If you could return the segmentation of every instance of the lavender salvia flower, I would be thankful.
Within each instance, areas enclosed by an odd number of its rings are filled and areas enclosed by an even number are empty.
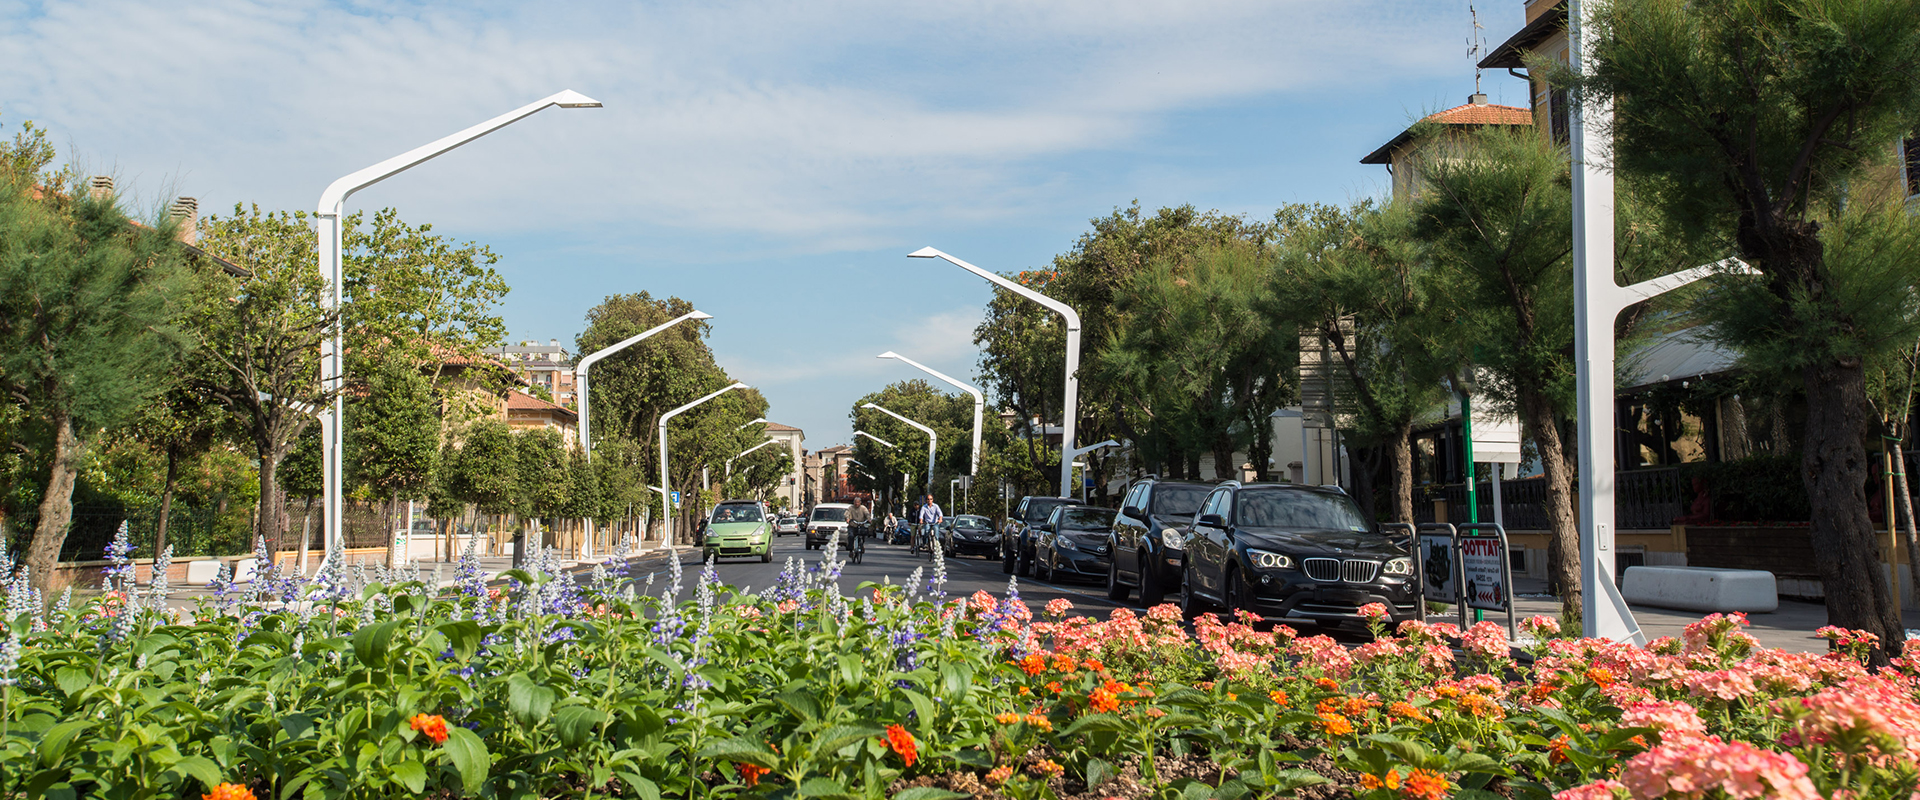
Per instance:
[[[14,676],[14,672],[18,667],[23,651],[23,647],[20,636],[16,633],[9,633],[4,642],[0,642],[0,687],[10,687],[18,684],[18,678]]]
[[[102,572],[102,590],[108,592],[117,591],[131,593],[134,586],[135,576],[131,555],[134,549],[128,535],[128,523],[123,519],[113,540],[105,549],[105,554],[110,565]]]
[[[21,615],[33,613],[37,604],[31,589],[29,575],[31,569],[23,565],[11,578],[0,582],[0,586],[4,586],[6,597],[4,616],[0,621],[0,628],[9,625]]]
[[[944,587],[947,581],[947,574],[942,547],[935,545],[932,552],[934,572],[928,583],[929,594],[937,604],[946,598]]]
[[[3,581],[11,577],[15,567],[15,561],[11,553],[4,548],[3,544],[0,544],[0,581]]]
[[[172,557],[173,545],[168,545],[163,551],[156,556],[152,566],[153,570],[150,581],[149,590],[153,608],[165,610],[169,589],[169,575]]]
[[[73,592],[73,588],[70,583],[64,590],[53,609],[53,619],[58,622],[65,622],[71,612],[71,604]]]
[[[906,588],[904,605],[910,609],[917,600],[923,581],[924,567],[917,567],[905,583]]]

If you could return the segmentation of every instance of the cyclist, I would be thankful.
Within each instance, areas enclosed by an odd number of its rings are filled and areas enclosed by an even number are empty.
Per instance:
[[[871,513],[866,507],[861,499],[855,498],[848,516],[848,525],[851,535],[864,538],[868,532],[868,527],[872,517]]]
[[[921,545],[930,547],[931,537],[936,526],[945,520],[941,509],[935,501],[932,495],[929,493],[924,496],[924,502],[919,511],[919,522],[921,526]]]

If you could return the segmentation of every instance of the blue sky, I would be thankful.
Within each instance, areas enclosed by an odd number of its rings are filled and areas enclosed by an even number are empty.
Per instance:
[[[711,342],[722,365],[771,399],[771,419],[805,428],[810,449],[847,441],[851,400],[918,371],[873,356],[891,349],[961,378],[977,373],[971,333],[991,292],[982,281],[942,262],[904,258],[928,244],[998,272],[1041,266],[1115,206],[1187,204],[1262,217],[1284,202],[1350,200],[1384,191],[1385,171],[1356,162],[1420,114],[1460,104],[1473,89],[1467,0],[1230,0],[899,3],[888,1],[465,4],[64,0],[54,3],[0,0],[0,136],[35,119],[91,174],[113,174],[144,208],[181,194],[200,198],[203,212],[225,213],[238,201],[308,211],[331,179],[567,87],[605,102],[603,110],[548,110],[353,197],[351,208],[393,207],[444,234],[491,245],[512,288],[503,310],[514,339],[574,339],[587,309],[611,292],[684,296],[715,317]],[[1521,27],[1523,0],[1490,0],[1477,8],[1490,45]],[[1525,85],[1501,72],[1483,78],[1492,101],[1525,106]]]

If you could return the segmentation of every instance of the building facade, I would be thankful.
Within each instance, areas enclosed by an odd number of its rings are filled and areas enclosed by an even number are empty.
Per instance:
[[[509,367],[532,387],[544,389],[553,403],[571,408],[575,406],[574,357],[560,343],[559,339],[549,339],[545,345],[531,340],[501,347],[484,349],[483,353],[492,356]]]

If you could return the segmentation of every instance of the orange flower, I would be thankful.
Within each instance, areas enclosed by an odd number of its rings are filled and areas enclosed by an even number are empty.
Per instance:
[[[1009,725],[1014,724],[1020,721],[1020,715],[1012,712],[1006,712],[996,715],[994,719],[997,723],[1003,725]]]
[[[1118,709],[1119,703],[1115,694],[1103,688],[1096,688],[1089,694],[1089,705],[1091,710],[1097,713],[1105,713],[1114,711]]]
[[[1317,723],[1324,733],[1330,736],[1344,736],[1352,734],[1354,730],[1349,720],[1342,716],[1331,714],[1320,714]]]
[[[1035,774],[1040,775],[1056,776],[1064,773],[1064,767],[1055,762],[1051,759],[1045,759],[1029,767],[1029,770]]]
[[[986,774],[985,779],[989,784],[997,786],[1006,782],[1012,776],[1013,768],[1009,765],[1002,765],[995,768]]]
[[[1289,704],[1289,696],[1285,691],[1277,690],[1269,692],[1269,698],[1274,704],[1284,707]]]
[[[1105,669],[1103,662],[1096,659],[1087,659],[1081,663],[1086,669],[1097,672],[1104,671]]]
[[[770,772],[770,769],[751,764],[741,763],[735,763],[735,768],[742,782],[749,788],[757,786],[759,779]]]
[[[1346,716],[1358,717],[1379,706],[1380,702],[1358,697],[1349,697],[1343,703],[1342,713]]]
[[[1024,722],[1030,726],[1034,727],[1044,732],[1052,732],[1053,726],[1049,718],[1041,714],[1035,713],[1030,713],[1024,717]]]
[[[1214,688],[1215,683],[1211,681],[1203,681],[1195,684],[1195,687],[1204,691],[1210,691]]]
[[[1446,685],[1436,687],[1435,691],[1438,696],[1449,699],[1461,696],[1461,690],[1454,686]]]
[[[1157,719],[1165,716],[1166,712],[1160,708],[1154,707],[1150,707],[1144,712],[1148,717]]]
[[[1046,669],[1046,661],[1044,656],[1036,653],[1027,655],[1015,664],[1029,676],[1037,675]]]
[[[1228,692],[1226,696],[1229,702],[1237,701],[1237,693]]]
[[[897,723],[889,726],[886,730],[885,737],[887,746],[895,753],[902,757],[907,767],[912,767],[917,757],[917,743],[913,735]]]
[[[444,718],[439,715],[416,714],[409,720],[412,730],[421,732],[437,744],[443,744],[448,737],[448,731]]]
[[[1566,735],[1562,735],[1553,739],[1548,745],[1549,753],[1549,764],[1556,764],[1562,763],[1568,760],[1567,752],[1570,748],[1570,738]]]
[[[1406,776],[1402,796],[1411,800],[1444,800],[1450,785],[1446,778],[1439,772],[1423,769],[1414,769]]]
[[[1062,654],[1055,656],[1052,667],[1055,671],[1071,673],[1078,667],[1075,661],[1071,656]]]
[[[1388,789],[1395,789],[1399,787],[1401,782],[1401,777],[1397,770],[1391,768],[1382,776],[1376,776],[1369,774],[1362,774],[1360,778],[1361,788],[1370,790],[1383,788]]]
[[[223,782],[213,787],[211,793],[203,794],[202,800],[256,800],[255,796],[246,785]]]
[[[1479,694],[1472,694],[1462,698],[1460,702],[1461,707],[1468,713],[1474,716],[1498,720],[1504,718],[1504,712],[1496,703]]]
[[[1589,680],[1601,687],[1607,687],[1613,684],[1616,680],[1614,674],[1608,669],[1601,667],[1593,667],[1587,671],[1586,676]]]
[[[1389,712],[1395,716],[1414,722],[1424,723],[1431,722],[1431,718],[1418,708],[1409,703],[1403,702],[1394,702],[1389,708]]]
[[[1315,713],[1322,716],[1339,714],[1343,708],[1343,703],[1341,698],[1326,698],[1319,701],[1315,707]]]
[[[1531,702],[1538,703],[1542,703],[1551,697],[1558,687],[1551,683],[1542,683],[1532,688],[1528,693],[1528,698]]]
[[[1057,681],[1053,681],[1046,684],[1045,688],[1051,692],[1058,693],[1062,691],[1062,684]]]
[[[1030,689],[1024,685],[1017,688],[1017,694],[1020,696],[1027,696],[1031,694]]]

